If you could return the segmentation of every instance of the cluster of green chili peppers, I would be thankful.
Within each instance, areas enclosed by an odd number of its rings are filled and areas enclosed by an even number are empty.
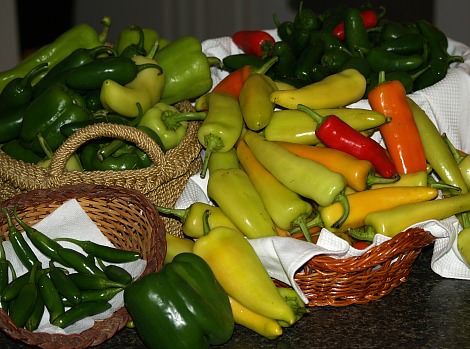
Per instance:
[[[13,158],[47,167],[54,152],[74,132],[90,124],[105,122],[137,127],[149,135],[165,151],[177,146],[185,135],[188,120],[202,120],[205,116],[202,112],[196,115],[179,112],[173,105],[181,101],[194,99],[207,92],[212,86],[210,66],[218,61],[204,55],[200,41],[193,36],[184,36],[172,42],[162,39],[154,29],[129,26],[120,32],[117,42],[112,45],[106,42],[111,22],[107,16],[103,19],[104,29],[100,34],[87,25],[78,25],[65,32],[55,40],[9,70],[0,73],[0,149]],[[150,166],[151,162],[146,153],[130,142],[104,138],[93,140],[81,146],[67,164],[67,170],[128,170]]]
[[[130,272],[117,264],[135,261],[142,258],[140,252],[105,246],[90,241],[67,238],[52,239],[20,218],[15,207],[12,214],[7,207],[2,210],[8,226],[8,238],[18,259],[27,271],[17,278],[14,268],[7,258],[2,244],[0,244],[0,305],[17,327],[32,331],[37,330],[47,309],[49,323],[58,327],[65,328],[84,318],[104,312],[111,307],[110,300],[134,281]],[[18,229],[16,223],[24,230],[32,245],[50,261],[46,266],[40,261],[30,245]],[[59,241],[66,241],[79,246],[77,250],[62,245]]]
[[[369,4],[358,7],[340,7],[328,9],[322,13],[317,13],[312,9],[304,7],[301,0],[299,8],[293,20],[280,21],[274,14],[274,20],[279,38],[274,44],[268,57],[254,57],[250,55],[236,55],[223,59],[227,70],[232,70],[243,64],[261,65],[271,56],[279,56],[279,61],[266,73],[273,79],[286,82],[296,87],[301,87],[320,80],[345,69],[354,68],[361,72],[367,79],[367,88],[365,94],[377,85],[379,73],[384,70],[386,80],[401,80],[408,94],[434,84],[444,78],[451,63],[464,61],[461,56],[453,56],[448,53],[448,40],[445,34],[437,27],[425,20],[404,23],[387,19],[385,8],[375,8]]]

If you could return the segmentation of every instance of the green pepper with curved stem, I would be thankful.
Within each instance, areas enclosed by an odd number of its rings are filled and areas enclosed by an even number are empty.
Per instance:
[[[119,34],[115,44],[115,49],[119,55],[125,55],[132,54],[129,47],[133,48],[132,51],[136,54],[145,56],[149,52],[151,51],[153,46],[156,41],[160,41],[160,36],[157,31],[151,28],[147,27],[140,27],[135,25],[131,25],[131,26],[124,28]],[[134,50],[137,48],[137,51]]]
[[[1,114],[0,119],[2,119],[5,112],[9,110],[23,106],[29,103],[33,97],[33,89],[32,82],[36,77],[47,69],[47,63],[41,63],[29,71],[26,75],[12,79],[4,87],[0,94],[0,110]]]
[[[175,107],[165,103],[159,102],[145,112],[138,124],[137,127],[146,127],[154,131],[157,137],[157,143],[164,152],[177,146],[182,140],[186,134],[188,123],[188,121],[200,121],[204,120],[207,114],[206,112],[192,112],[180,113]]]
[[[81,47],[86,48],[92,48],[105,43],[107,38],[111,21],[110,17],[104,17],[101,22],[104,27],[102,32],[99,35],[94,28],[87,24],[80,24],[76,25],[59,36],[53,41],[39,49],[11,69],[4,71],[0,73],[0,90],[2,90],[9,81],[17,77],[23,76],[37,65],[43,63],[47,63],[50,69],[76,49]],[[38,76],[32,84],[36,83],[40,76]]]
[[[195,36],[182,36],[156,52],[154,58],[162,68],[165,74],[165,81],[161,101],[168,104],[173,104],[179,101],[186,100],[191,100],[200,96],[208,92],[211,88],[213,84],[210,67],[220,63],[219,59],[215,57],[207,57],[202,51],[201,43]]]
[[[204,162],[201,171],[201,178],[205,177],[210,156],[214,152],[225,152],[233,148],[236,142],[242,133],[243,123],[243,118],[238,99],[230,95],[220,93],[212,92],[207,95],[208,103],[208,113],[198,130],[198,140],[204,146],[205,150]]]
[[[64,83],[69,70],[74,69],[95,60],[100,55],[105,54],[115,56],[115,52],[112,47],[105,45],[101,45],[90,48],[77,48],[66,57],[49,70],[46,74],[34,87],[34,96],[37,96],[55,83]]]

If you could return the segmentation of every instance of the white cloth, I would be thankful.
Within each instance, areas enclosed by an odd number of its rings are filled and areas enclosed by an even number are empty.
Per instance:
[[[409,95],[427,114],[442,133],[445,133],[456,147],[470,153],[470,138],[468,134],[470,130],[470,48],[462,43],[449,39],[449,53],[456,55],[461,55],[465,58],[463,63],[453,63],[444,79],[434,85]],[[306,261],[319,254],[324,254],[341,258],[359,255],[364,252],[350,247],[345,241],[325,229],[322,229],[317,245],[289,238],[277,237],[249,240],[271,277],[275,278],[292,286],[307,303],[306,298],[294,280],[295,273]],[[424,228],[432,233],[436,238],[433,249],[433,254],[431,265],[432,270],[443,277],[470,280],[470,268],[465,264],[456,247],[456,237],[461,228],[455,216],[442,221],[427,221],[416,225]],[[206,194],[207,177],[203,182],[196,173],[188,182],[188,191],[184,191],[177,203],[178,208],[187,208],[191,202],[198,201],[211,202]],[[204,54],[222,59],[228,55],[241,53],[240,49],[227,36],[204,41],[202,45]],[[228,73],[213,66],[212,73],[214,85],[224,78]],[[360,108],[371,109],[368,101],[364,99],[348,106]],[[377,234],[370,248],[389,238]],[[278,39],[275,29],[265,30]],[[372,136],[382,143],[378,132]]]
[[[88,240],[103,245],[113,247],[112,243],[106,238],[80,205],[77,200],[72,199],[65,202],[55,210],[42,220],[33,226],[35,228],[53,239],[61,237],[67,237],[82,240]],[[64,329],[54,326],[49,323],[49,314],[46,308],[38,329],[34,332],[59,333],[70,334],[75,333],[79,333],[93,326],[95,320],[101,320],[110,317],[113,313],[124,305],[123,292],[119,292],[110,302],[112,307],[103,313],[83,319]],[[18,277],[28,271],[16,256],[9,241],[4,241],[4,247],[7,259],[11,262]],[[126,269],[134,278],[142,274],[146,265],[146,261],[141,259],[133,262],[120,264],[120,266]],[[23,231],[23,236],[45,268],[49,266],[49,259],[33,246],[26,234]],[[67,242],[60,242],[63,246],[83,252],[77,245]]]

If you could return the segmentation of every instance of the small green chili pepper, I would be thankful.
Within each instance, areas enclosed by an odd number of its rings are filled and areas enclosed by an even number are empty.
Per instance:
[[[39,326],[43,315],[45,311],[45,304],[42,298],[38,293],[34,307],[24,326],[28,331],[32,331],[36,330]]]
[[[63,328],[65,328],[78,321],[79,320],[101,313],[111,308],[111,304],[106,301],[93,301],[91,302],[83,302],[70,308],[61,315],[56,318],[52,323],[54,325]]]
[[[359,8],[347,8],[344,21],[345,25],[345,38],[347,45],[348,49],[353,53],[357,53],[361,56],[365,55],[371,47],[371,43],[369,39],[367,31],[362,20],[361,14]]]
[[[312,69],[320,63],[324,50],[323,41],[318,41],[306,47],[300,54],[297,60],[295,68],[294,75],[297,79],[305,80],[310,83],[313,82],[312,75]]]
[[[328,68],[329,73],[336,73],[340,71],[346,63],[351,56],[351,54],[344,50],[339,48],[330,48],[325,51],[320,60],[321,64]]]
[[[102,260],[98,258],[97,261],[100,267],[104,272],[107,278],[110,280],[122,285],[127,285],[131,283],[133,279],[132,275],[125,269],[117,265],[113,264],[111,264],[105,265]]]
[[[63,237],[55,239],[57,241],[66,241],[75,244],[81,248],[88,254],[108,262],[115,263],[124,263],[128,262],[135,261],[142,258],[140,252],[121,249],[114,247],[107,246],[98,244],[91,241],[80,240],[72,238]]]
[[[405,56],[390,52],[378,47],[374,47],[368,52],[367,59],[373,71],[378,72],[383,71],[387,72],[394,71],[411,71],[422,67],[425,62],[422,56],[418,54],[413,54]]]
[[[86,256],[75,250],[68,248],[63,247],[58,250],[59,255],[67,264],[78,272],[88,273],[94,275],[105,276],[103,272],[96,265],[96,264],[89,260]]]
[[[391,39],[386,41],[383,41],[377,46],[388,52],[391,52],[402,55],[419,54],[423,54],[425,46],[425,41],[422,35],[415,33],[409,33],[411,34],[406,34],[395,39]]]
[[[41,273],[41,274],[38,280],[38,287],[40,294],[45,306],[49,313],[49,321],[51,322],[65,311],[60,294],[58,290],[55,286],[51,278],[45,273]]]
[[[67,276],[75,283],[75,285],[81,290],[90,290],[88,289],[100,290],[108,288],[121,288],[125,287],[125,284],[111,280],[111,279],[86,273],[82,273],[78,272],[79,273],[72,273]]]
[[[58,250],[63,247],[58,243],[40,231],[26,223],[24,220],[19,217],[15,207],[13,210],[14,217],[20,226],[21,226],[32,243],[37,249],[47,257],[64,265],[67,266],[64,260],[59,257]]]
[[[273,57],[278,57],[278,61],[274,65],[266,74],[274,79],[289,77],[293,77],[295,67],[295,63],[297,58],[288,42],[284,41],[278,41],[273,45],[272,52]]]
[[[38,289],[36,283],[36,275],[38,272],[39,264],[34,264],[33,268],[32,268],[26,283],[21,289],[18,294],[16,298],[13,299],[9,307],[9,317],[17,327],[24,327],[28,319],[34,311],[35,305],[37,303],[38,293]]]
[[[2,292],[1,297],[1,301],[4,302],[9,302],[16,298],[18,295],[21,289],[26,285],[29,280],[31,272],[32,271],[29,271],[24,274],[20,276],[17,277],[13,280],[6,286]]]
[[[37,257],[22,235],[17,229],[12,220],[7,208],[3,207],[2,211],[7,220],[9,235],[9,239],[16,254],[19,259],[25,267],[30,271],[35,265],[40,263]]]
[[[55,287],[61,295],[68,299],[71,303],[76,304],[80,303],[81,299],[81,291],[73,282],[68,276],[64,270],[54,265],[54,262],[50,261],[49,266],[49,275]]]
[[[9,276],[8,274],[9,270],[11,271],[13,280],[16,279],[16,274],[14,269],[10,261],[6,259],[6,256],[3,245],[3,237],[1,237],[0,242],[0,295],[1,295],[9,283]],[[0,308],[5,308],[6,303],[1,300],[1,297],[0,299]]]

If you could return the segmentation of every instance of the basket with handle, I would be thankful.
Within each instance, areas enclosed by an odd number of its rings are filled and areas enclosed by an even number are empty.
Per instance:
[[[56,150],[47,169],[42,168],[36,165],[13,159],[0,149],[0,200],[5,200],[16,194],[35,189],[55,188],[62,185],[82,183],[112,185],[116,185],[140,191],[156,205],[168,207],[173,207],[186,185],[188,179],[200,169],[202,163],[200,153],[202,148],[197,138],[198,122],[190,122],[185,136],[178,146],[165,152],[144,132],[134,127],[130,126],[106,123],[99,123],[87,126],[79,130],[66,139],[62,145]],[[146,153],[152,162],[151,166],[141,169],[118,171],[67,171],[65,167],[67,161],[80,146],[91,140],[110,137],[131,142]],[[180,237],[180,223],[175,219],[163,218],[168,232]]]
[[[16,195],[2,202],[0,207],[16,208],[19,216],[29,225],[33,225],[46,217],[66,201],[72,199],[76,199],[82,208],[90,218],[115,247],[125,249],[139,251],[147,262],[142,275],[160,270],[163,264],[166,252],[165,231],[164,224],[150,200],[138,191],[118,186],[108,186],[92,184],[79,184],[75,185],[67,185],[51,189],[38,189]],[[4,310],[0,310],[0,327],[2,331],[11,337],[19,341],[42,348],[55,348],[80,349],[100,344],[110,338],[127,324],[130,318],[125,307],[121,307],[105,320],[95,321],[94,326],[80,333],[72,334],[59,334],[29,331],[23,328],[18,328],[12,321]],[[5,219],[2,214],[0,221],[0,233],[6,240],[8,236],[8,227]]]

